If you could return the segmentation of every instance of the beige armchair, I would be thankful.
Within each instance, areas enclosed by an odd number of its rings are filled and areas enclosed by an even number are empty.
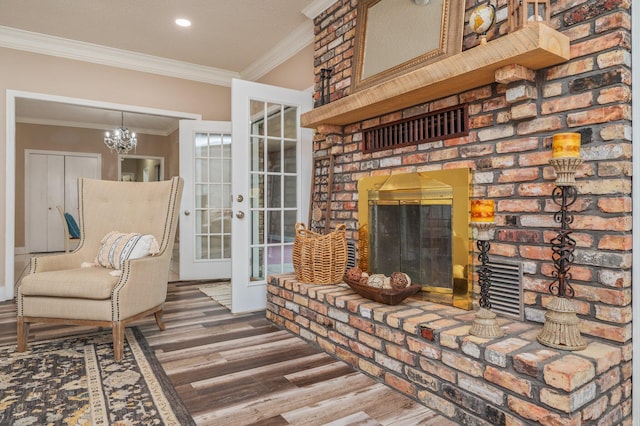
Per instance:
[[[162,311],[166,296],[170,263],[175,236],[183,182],[181,178],[175,177],[168,181],[144,183],[80,179],[78,184],[80,240],[78,247],[73,253],[31,258],[30,273],[24,277],[17,288],[17,351],[22,352],[26,350],[30,324],[39,322],[112,327],[115,359],[119,361],[123,356],[124,346],[124,329],[130,323],[153,313],[160,329],[164,330]],[[95,261],[105,235],[112,231],[153,235],[157,241],[158,254],[135,259],[124,260],[118,269],[95,266]]]

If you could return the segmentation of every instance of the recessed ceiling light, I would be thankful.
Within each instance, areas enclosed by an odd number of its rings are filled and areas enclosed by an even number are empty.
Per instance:
[[[187,19],[181,18],[179,18],[175,20],[175,23],[179,26],[183,27],[187,27],[191,26],[191,21]]]

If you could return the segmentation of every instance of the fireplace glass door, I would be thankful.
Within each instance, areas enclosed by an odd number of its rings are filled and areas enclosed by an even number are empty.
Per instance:
[[[390,276],[393,272],[400,271],[409,275],[414,283],[418,283],[435,291],[447,292],[453,290],[452,237],[452,203],[435,204],[396,202],[385,202],[383,203],[371,203],[369,212],[370,242],[371,255],[370,260],[370,270]]]

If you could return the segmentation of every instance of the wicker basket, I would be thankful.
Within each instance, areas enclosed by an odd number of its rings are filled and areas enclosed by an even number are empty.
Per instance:
[[[346,269],[348,254],[345,233],[346,226],[342,224],[338,226],[335,231],[325,235],[319,234],[306,229],[304,223],[296,223],[296,235],[294,243],[292,256],[296,279],[301,282],[319,284],[334,284],[342,282]]]

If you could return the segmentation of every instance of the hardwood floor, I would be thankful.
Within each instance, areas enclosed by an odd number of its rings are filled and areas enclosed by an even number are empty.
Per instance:
[[[263,312],[235,315],[200,291],[197,283],[171,283],[165,309],[166,331],[159,331],[152,317],[136,324],[143,332],[195,421],[200,425],[334,425],[426,425],[443,426],[455,424],[418,403],[362,374],[289,333],[276,327],[266,320]],[[0,344],[15,344],[15,307],[13,302],[2,302],[0,306]],[[33,324],[29,341],[68,335],[84,328]]]

